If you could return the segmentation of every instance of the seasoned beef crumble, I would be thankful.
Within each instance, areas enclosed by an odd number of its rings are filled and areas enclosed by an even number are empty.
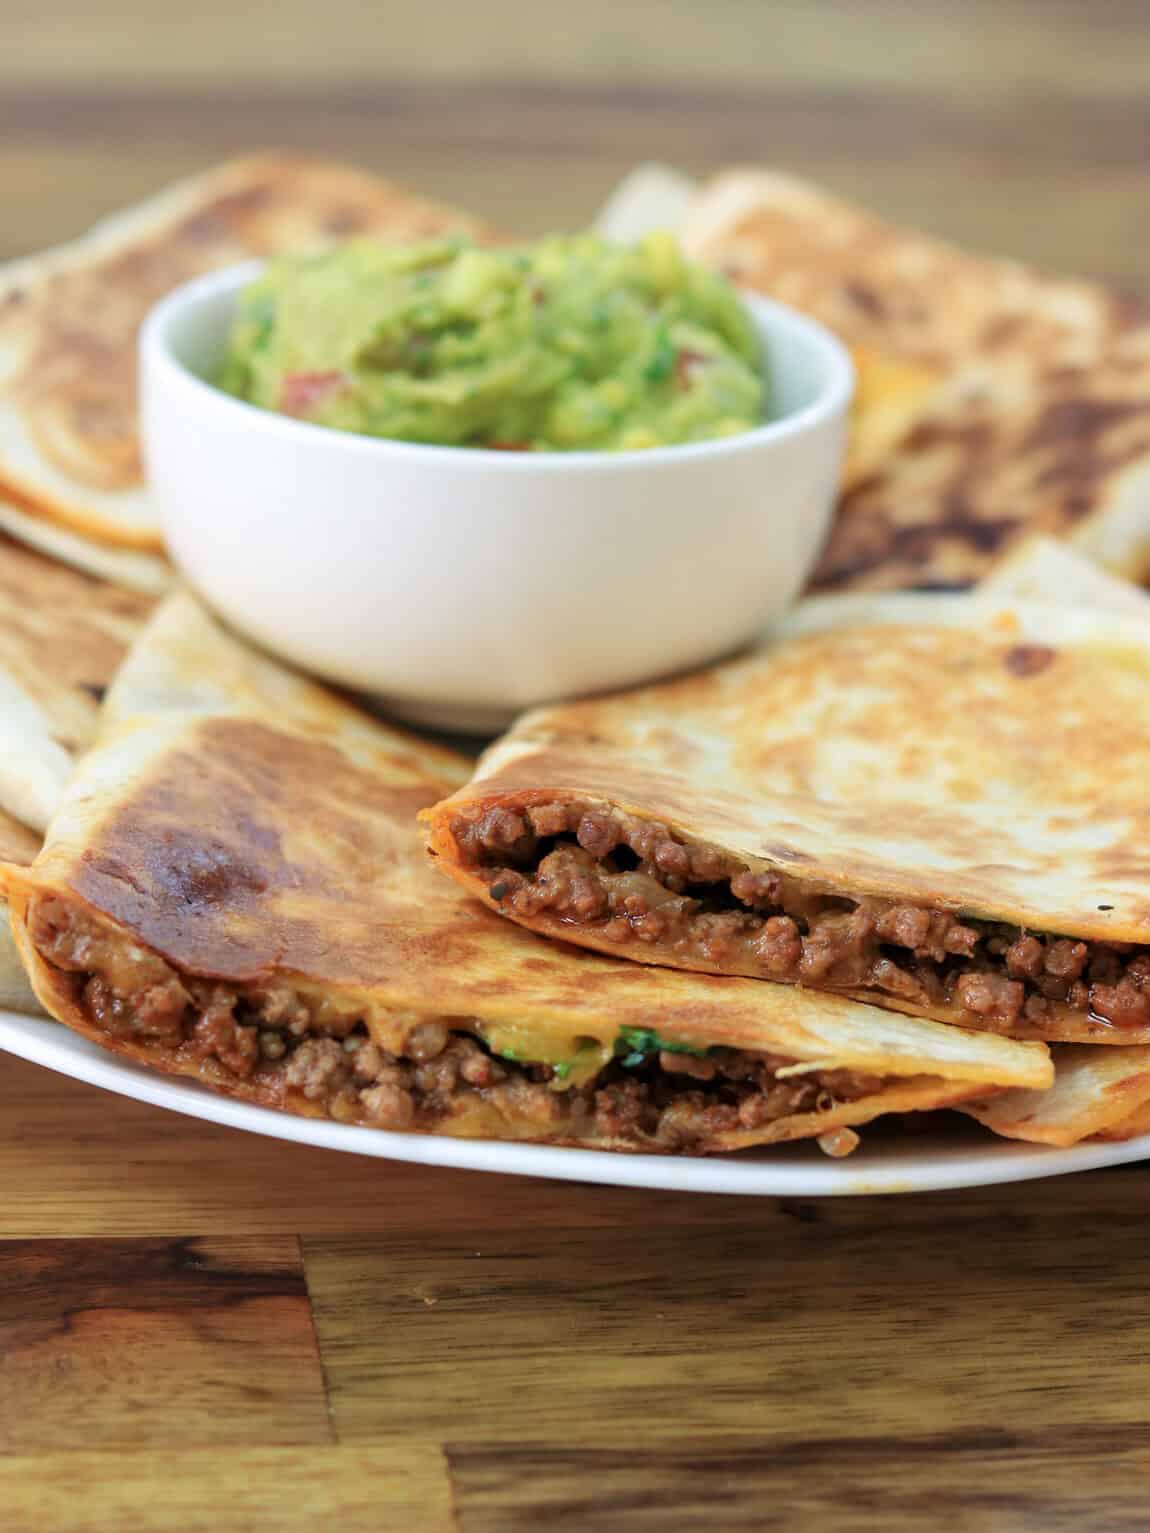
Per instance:
[[[806,889],[783,873],[756,871],[712,847],[684,845],[665,826],[599,807],[546,803],[520,811],[500,806],[456,816],[452,828],[467,865],[483,869],[491,898],[508,912],[529,921],[543,914],[562,924],[592,929],[609,945],[670,955],[686,965],[835,989],[880,992],[928,1013],[957,1010],[970,1025],[1002,1033],[1025,1028],[1039,1034],[1057,1013],[1076,1012],[1096,1029],[1150,1027],[1150,950],[1120,943],[1087,942],[959,916],[951,911],[868,897],[856,899]]]
[[[689,1151],[718,1133],[752,1130],[797,1113],[824,1112],[882,1089],[885,1079],[845,1069],[778,1075],[796,1061],[781,1055],[721,1048],[700,1055],[661,1050],[637,1065],[614,1059],[588,1085],[565,1086],[551,1067],[497,1057],[469,1031],[465,1017],[414,1021],[396,1054],[372,1040],[361,1011],[339,1007],[286,985],[237,987],[180,975],[158,955],[123,938],[83,907],[43,894],[29,906],[28,932],[43,960],[70,976],[79,1006],[107,1038],[153,1047],[167,1059],[192,1064],[204,1078],[226,1089],[229,1083],[260,1087],[266,1099],[287,1106],[295,1096],[334,1120],[394,1130],[431,1130],[478,1098],[513,1124],[522,1138],[610,1140],[638,1148]],[[830,1135],[828,1153],[841,1153],[849,1138]]]

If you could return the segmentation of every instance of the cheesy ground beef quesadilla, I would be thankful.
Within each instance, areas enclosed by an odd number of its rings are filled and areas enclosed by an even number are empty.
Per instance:
[[[1127,1140],[1150,1132],[1150,1045],[1116,1048],[1063,1043],[1054,1047],[1055,1083],[1044,1091],[1014,1090],[998,1094],[993,1101],[968,1103],[960,1109],[1000,1136],[1063,1147],[1088,1139]],[[1150,593],[1091,564],[1069,546],[1041,535],[1031,535],[1018,544],[979,585],[980,596],[997,599],[1056,603],[1060,607],[1078,607],[1150,618]]]
[[[1014,261],[985,258],[892,224],[815,186],[773,171],[733,170],[705,185],[684,217],[681,234],[689,254],[722,270],[734,280],[809,312],[838,333],[851,347],[937,370],[941,380],[908,435],[852,480],[814,582],[826,589],[972,584],[1028,529],[1071,539],[1092,558],[1133,579],[1150,574],[1150,307],[1090,283],[1049,277]]]
[[[779,980],[845,992],[883,1006],[1017,1037],[1113,1044],[1150,1042],[1150,714],[1150,630],[1136,619],[956,597],[905,595],[817,599],[800,607],[766,647],[746,658],[663,685],[529,713],[482,758],[474,780],[427,816],[439,866],[508,917],[536,930],[641,962]]]
[[[76,243],[18,261],[0,270],[0,497],[83,538],[125,549],[158,550],[162,547],[158,518],[143,487],[136,405],[136,336],[146,312],[158,299],[189,278],[248,259],[303,249],[364,233],[406,242],[454,230],[479,234],[478,223],[352,167],[287,153],[258,155],[236,160],[174,186],[138,207],[108,218]]]
[[[85,1036],[136,1061],[269,1106],[389,1129],[538,1140],[616,1149],[702,1152],[818,1135],[832,1152],[851,1148],[850,1128],[884,1112],[948,1105],[1009,1084],[1044,1086],[1052,1077],[1047,1051],[784,987],[651,970],[542,940],[491,914],[429,868],[414,816],[465,777],[473,764],[390,729],[242,647],[216,627],[190,597],[175,596],[158,612],[109,693],[100,740],[82,765],[34,865],[4,870],[15,934],[37,992],[49,1012]]]

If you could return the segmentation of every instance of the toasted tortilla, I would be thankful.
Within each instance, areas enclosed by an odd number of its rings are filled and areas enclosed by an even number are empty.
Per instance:
[[[1072,546],[1041,534],[1031,534],[1021,540],[991,571],[979,584],[979,595],[1028,602],[1044,602],[1060,606],[1085,606],[1108,612],[1150,618],[1150,592],[1099,567]]]
[[[483,757],[473,782],[426,817],[441,868],[505,915],[543,933],[647,963],[789,980],[847,991],[875,1004],[1020,1036],[1094,1043],[1150,1043],[1150,1004],[1139,1001],[1140,971],[1073,944],[1150,943],[1150,798],[1150,628],[1141,620],[1075,609],[906,593],[817,599],[804,604],[764,647],[747,658],[662,685],[530,713]],[[1062,996],[1043,951],[1010,952],[1011,968],[1039,962],[1036,976],[1004,974],[1006,948],[1027,933],[1068,943],[1050,961],[1068,977]],[[1019,989],[972,998],[965,975],[997,973]],[[901,907],[938,914],[931,933],[892,930]],[[840,925],[857,947],[840,955]],[[608,823],[582,828],[587,811]],[[799,929],[766,927],[781,916]],[[1129,978],[1120,998],[1108,991]]]
[[[1139,1046],[1122,1049],[1067,1045],[1054,1049],[1055,1085],[1046,1092],[1010,1091],[990,1102],[962,1109],[1002,1136],[1067,1147],[1088,1138],[1124,1140],[1150,1132],[1150,1048]],[[1098,609],[1150,618],[1150,593],[1097,567],[1069,546],[1038,534],[1023,539],[979,585],[980,595]]]
[[[87,539],[128,549],[160,550],[160,524],[143,486],[137,429],[135,344],[138,327],[150,306],[184,280],[237,262],[363,234],[404,242],[452,230],[480,233],[477,223],[354,168],[291,154],[268,154],[239,159],[172,187],[137,208],[108,219],[74,244],[19,261],[0,272],[0,494]]]
[[[674,168],[656,163],[643,163],[633,168],[615,187],[593,221],[593,229],[604,238],[622,244],[632,244],[652,232],[679,229],[698,190],[696,181]]]
[[[0,534],[0,741],[0,808],[25,826],[41,832],[56,811],[76,754],[90,744],[102,695],[153,604],[148,597],[81,574],[45,558]]]
[[[16,504],[13,499],[0,497],[0,529],[21,543],[58,562],[122,588],[152,596],[162,595],[175,584],[174,570],[162,555],[101,543],[41,517],[38,512]]]
[[[940,373],[921,363],[900,359],[857,344],[850,350],[855,369],[856,386],[851,408],[847,455],[841,475],[845,491],[877,474],[894,451],[922,419],[940,387]]]
[[[150,608],[150,600],[55,564],[0,534],[0,774],[0,860],[29,864],[41,849],[41,832],[58,808],[76,756],[93,738],[100,698]],[[6,909],[0,906],[0,1006],[30,1012],[40,1012],[11,938]]]
[[[9,923],[6,906],[0,901],[0,1008],[41,1015],[43,1010],[33,992],[18,953]],[[41,837],[0,810],[0,861],[28,864],[34,859],[41,847]]]
[[[1089,1138],[1125,1139],[1150,1130],[1150,1048],[1139,1046],[1124,1049],[1068,1046],[1055,1051],[1056,1074],[1053,1086],[1045,1090],[1011,1090],[982,1103],[968,1103],[961,1109],[1000,1136],[1065,1147]]]
[[[984,258],[893,225],[816,187],[772,172],[732,171],[704,187],[683,224],[687,249],[740,281],[809,312],[834,329],[851,345],[937,370],[942,377],[910,435],[869,474],[855,477],[815,579],[823,589],[973,584],[1028,529],[1070,539],[1104,566],[1136,580],[1150,572],[1150,324],[1145,307],[1091,284],[1050,278],[1015,262]]]
[[[1013,1082],[1044,1085],[1052,1076],[1047,1050],[884,1013],[848,1000],[746,981],[655,971],[544,941],[492,915],[428,867],[414,816],[472,765],[393,731],[251,652],[222,632],[188,596],[164,603],[110,691],[98,745],[84,760],[36,863],[4,870],[17,940],[37,993],[51,1014],[86,1037],[138,1062],[268,1106],[380,1127],[594,1145],[608,1149],[700,1152],[832,1133],[889,1111],[946,1105]],[[749,1050],[770,1085],[738,1085],[714,1073]],[[656,1089],[678,1109],[650,1117]]]

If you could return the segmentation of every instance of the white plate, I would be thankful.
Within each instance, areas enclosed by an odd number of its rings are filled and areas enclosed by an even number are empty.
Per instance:
[[[1124,1142],[1056,1150],[978,1137],[974,1128],[955,1118],[955,1128],[881,1140],[838,1162],[809,1145],[785,1146],[733,1156],[701,1159],[603,1153],[532,1145],[405,1135],[300,1118],[220,1097],[193,1083],[151,1073],[124,1062],[53,1023],[0,1010],[0,1048],[84,1082],[151,1104],[224,1125],[288,1141],[400,1161],[586,1182],[694,1192],[799,1197],[927,1191],[1020,1181],[1150,1158],[1150,1135]]]

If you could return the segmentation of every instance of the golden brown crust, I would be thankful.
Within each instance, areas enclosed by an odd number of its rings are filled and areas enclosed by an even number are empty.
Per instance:
[[[241,988],[284,980],[384,1019],[399,1014],[468,1019],[525,1032],[537,1047],[589,1037],[613,1042],[621,1028],[656,1026],[667,1039],[766,1051],[899,1079],[864,1102],[844,1102],[804,1123],[792,1116],[753,1133],[754,1142],[823,1132],[888,1110],[937,1105],[1012,1082],[1042,1085],[1051,1075],[1046,1050],[878,1012],[847,1000],[748,981],[649,970],[540,939],[485,910],[428,867],[414,815],[441,796],[448,784],[414,743],[325,694],[258,658],[224,635],[184,596],[162,609],[122,671],[106,711],[107,734],[90,754],[32,870],[4,869],[18,941],[39,995],[51,1013],[80,1033],[157,1068],[190,1074],[189,1061],[170,1048],[109,1036],[80,1005],[74,980],[65,980],[33,942],[28,925],[30,901],[43,895],[79,905],[111,924],[123,944],[156,954],[180,975]],[[248,1099],[257,1086],[212,1069],[207,1083]],[[544,1137],[526,1121],[498,1130],[513,1137]]]
[[[890,900],[1085,940],[1150,944],[1150,864],[1142,852],[1150,832],[1144,783],[1150,770],[1150,646],[1141,620],[958,598],[903,596],[814,601],[799,610],[777,642],[749,658],[666,684],[531,713],[485,755],[473,782],[430,812],[431,843],[441,869],[502,910],[463,843],[467,827],[495,808],[514,811],[550,803],[604,806],[668,828],[684,844],[718,851],[754,872],[779,873],[813,893]],[[543,909],[510,912],[529,927],[640,961],[733,972],[727,961],[647,947],[603,922],[581,924]],[[1139,1042],[1148,1028],[1112,1028],[1057,1006],[1040,1027],[1022,1019],[1011,1035]],[[868,1001],[957,1020],[956,1012],[867,995]]]
[[[733,171],[705,187],[687,222],[685,237],[691,251],[749,285],[813,314],[856,348],[936,370],[942,379],[916,427],[864,477],[855,474],[814,581],[822,589],[884,589],[916,585],[973,583],[1028,529],[1073,537],[1115,571],[1140,579],[1150,566],[1150,339],[1148,308],[1088,283],[1052,278],[1013,262],[977,256],[895,225],[808,184],[767,172]]]
[[[0,275],[0,492],[30,501],[39,514],[111,545],[160,549],[159,527],[143,496],[136,410],[136,332],[149,307],[173,288],[194,276],[241,261],[360,234],[410,241],[455,229],[481,233],[476,222],[352,167],[290,154],[267,154],[234,161],[162,193],[159,198],[98,228],[73,247],[19,263]]]

